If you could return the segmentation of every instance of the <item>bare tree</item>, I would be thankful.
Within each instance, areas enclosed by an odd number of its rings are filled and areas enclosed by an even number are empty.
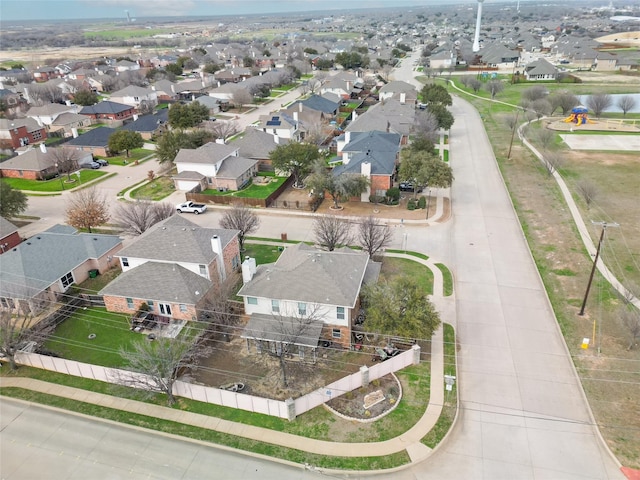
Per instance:
[[[152,341],[145,337],[136,342],[132,342],[131,350],[120,349],[120,354],[127,364],[131,371],[118,374],[118,381],[125,385],[150,391],[158,391],[167,395],[167,404],[172,406],[175,402],[173,387],[181,370],[185,368],[192,368],[197,366],[198,359],[206,354],[206,350],[199,344],[203,334],[193,336],[187,327],[177,338],[159,338]]]
[[[62,175],[67,175],[67,179],[70,183],[71,178],[70,176],[72,172],[78,169],[79,154],[77,150],[61,147],[63,148],[52,148],[48,150],[48,154],[51,160],[53,161],[58,173]]]
[[[496,97],[497,95],[503,91],[505,87],[504,83],[500,80],[494,79],[495,80],[491,80],[485,84],[485,89],[490,92],[491,96],[492,99]]]
[[[501,122],[509,128],[509,130],[513,130],[515,127],[517,123],[518,119],[518,115],[516,112],[513,112],[509,113],[501,114],[500,117]]]
[[[158,203],[146,200],[138,200],[140,201],[121,203],[118,205],[114,214],[114,220],[118,226],[122,228],[124,232],[135,236],[140,235],[146,231],[155,224],[175,214],[175,209],[172,204],[165,202]]]
[[[636,309],[633,306],[625,305],[618,310],[618,316],[623,324],[627,329],[629,333],[629,344],[627,350],[632,350],[637,344],[640,337],[640,315]]]
[[[468,83],[468,87],[472,89],[473,91],[477,93],[481,88],[482,87],[482,83],[480,80],[473,78],[474,79],[470,79]]]
[[[523,98],[532,102],[536,100],[542,99],[546,97],[548,93],[547,89],[544,86],[538,85],[525,89],[522,93],[522,98]]]
[[[544,163],[548,173],[550,175],[559,170],[564,164],[564,158],[560,152],[554,151],[546,151],[544,154]]]
[[[64,95],[61,89],[50,83],[45,83],[41,84],[29,84],[28,89],[28,95],[33,105],[40,106],[49,103],[55,103],[64,100]]]
[[[547,128],[542,127],[536,131],[536,139],[545,151],[547,150],[552,143],[555,138],[555,133]]]
[[[349,244],[351,240],[351,224],[345,220],[332,215],[319,215],[314,218],[313,229],[316,242],[326,250],[331,251],[340,246],[344,246]]]
[[[237,122],[233,121],[225,121],[219,120],[214,122],[206,122],[206,129],[213,133],[217,139],[222,139],[226,144],[226,140],[240,132],[240,128]]]
[[[244,106],[251,103],[253,99],[251,93],[244,88],[238,88],[233,94],[233,103],[238,107],[241,112],[243,107]]]
[[[109,219],[109,212],[107,200],[105,194],[99,191],[95,187],[91,187],[74,192],[70,197],[66,210],[67,223],[72,226],[79,229],[87,229],[90,234],[92,228],[106,223]]]
[[[623,111],[623,115],[627,116],[626,115],[629,111],[633,109],[637,103],[634,97],[630,95],[624,95],[618,99],[617,106]]]
[[[538,120],[543,116],[549,115],[551,112],[551,106],[550,102],[546,99],[542,98],[543,99],[538,99],[531,102],[531,108],[535,114]]]
[[[393,66],[389,63],[385,63],[385,64],[381,69],[379,72],[380,75],[383,80],[388,82],[389,80],[390,75],[393,70]]]
[[[613,102],[612,96],[609,93],[600,92],[589,96],[586,102],[586,106],[593,111],[595,115],[599,118],[603,112],[607,109],[612,106]]]
[[[208,330],[212,332],[216,331],[222,334],[225,340],[229,341],[230,337],[229,333],[231,328],[239,322],[239,315],[235,313],[231,299],[235,293],[235,282],[223,282],[220,286],[216,295],[208,299],[207,302],[201,312],[199,320],[208,324]]]
[[[256,325],[256,330],[247,330],[248,335],[257,343],[260,352],[268,355],[277,359],[280,367],[282,386],[289,387],[289,380],[287,372],[287,359],[297,351],[299,353],[308,347],[315,348],[319,336],[322,330],[323,323],[320,319],[320,309],[318,305],[302,303],[292,310],[285,310],[281,307],[280,313],[273,313],[270,319],[264,319],[260,325]]]
[[[549,100],[551,104],[552,108],[551,114],[558,108],[562,109],[562,114],[565,115],[569,113],[575,106],[579,105],[579,100],[577,96],[570,92],[563,90],[550,95]]]
[[[260,219],[253,211],[244,205],[238,204],[225,211],[225,212],[220,220],[220,227],[227,229],[238,230],[239,247],[242,252],[243,250],[245,236],[256,231],[260,225]]]
[[[439,138],[439,125],[437,117],[432,113],[426,110],[423,110],[415,116],[414,132],[417,136],[425,138],[435,144]]]
[[[356,242],[368,253],[370,258],[371,258],[379,251],[390,245],[393,239],[393,234],[391,229],[388,224],[382,224],[376,218],[369,216],[361,221],[358,226],[358,231],[356,237]]]
[[[594,183],[587,179],[583,179],[578,181],[576,185],[577,191],[581,195],[587,206],[588,209],[597,196],[599,192],[597,187]]]
[[[18,367],[15,358],[16,353],[30,342],[41,342],[53,330],[53,326],[34,325],[34,321],[31,316],[23,314],[13,317],[9,310],[0,310],[0,352],[9,362],[11,370],[16,370]]]

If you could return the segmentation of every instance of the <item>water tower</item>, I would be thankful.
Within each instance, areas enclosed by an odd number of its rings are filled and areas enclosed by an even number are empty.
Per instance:
[[[481,23],[482,8],[483,0],[477,0],[478,4],[477,16],[475,33],[474,38],[472,49],[473,52],[477,52],[480,50],[479,39]]]

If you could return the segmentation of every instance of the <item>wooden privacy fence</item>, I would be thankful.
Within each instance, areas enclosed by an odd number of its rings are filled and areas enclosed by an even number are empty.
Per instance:
[[[216,388],[179,381],[175,381],[173,393],[177,396],[199,401],[287,419],[292,421],[299,415],[343,394],[361,387],[371,381],[402,369],[410,365],[419,363],[420,347],[415,344],[411,349],[370,367],[361,367],[360,371],[352,374],[315,391],[294,400],[290,399],[283,401],[269,399],[241,393],[228,391]],[[16,355],[16,360],[19,364],[64,374],[116,384],[130,384],[127,380],[133,377],[144,377],[144,375],[130,371],[94,365],[61,358],[32,353],[21,352]]]
[[[290,176],[279,187],[266,198],[252,198],[240,197],[229,194],[223,195],[217,195],[200,193],[192,191],[185,193],[186,199],[199,203],[214,203],[227,205],[240,203],[247,206],[256,207],[262,207],[266,208],[271,206],[279,195],[280,196],[294,181],[294,177]]]

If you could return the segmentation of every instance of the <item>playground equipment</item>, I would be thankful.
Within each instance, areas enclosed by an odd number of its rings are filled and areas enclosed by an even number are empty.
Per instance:
[[[569,123],[573,123],[577,125],[582,125],[588,123],[592,123],[590,124],[596,123],[588,119],[588,109],[583,106],[577,106],[572,109],[572,114],[563,121]]]

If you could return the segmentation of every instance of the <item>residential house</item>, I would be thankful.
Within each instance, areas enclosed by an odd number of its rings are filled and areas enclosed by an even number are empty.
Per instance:
[[[32,72],[33,77],[36,82],[46,82],[54,78],[57,78],[61,76],[60,72],[56,68],[48,66],[44,66],[36,69]]]
[[[311,143],[324,144],[328,138],[332,138],[335,127],[329,123],[336,117],[330,114],[326,114],[322,111],[309,108],[302,102],[298,102],[278,112],[279,115],[288,117],[293,119],[297,126],[298,132],[298,138],[302,141],[306,139]]]
[[[122,60],[118,61],[112,66],[115,68],[116,72],[135,71],[140,70],[140,66],[137,62],[133,62],[128,60]]]
[[[55,155],[50,153],[50,151],[44,144],[40,144],[38,148],[30,148],[25,152],[20,154],[0,163],[0,176],[8,178],[20,178],[32,180],[44,180],[49,179],[55,176],[59,173]],[[93,160],[91,153],[81,152],[75,162],[75,169],[79,165],[87,163]]]
[[[4,253],[0,258],[0,308],[7,309],[13,313],[36,314],[49,305],[58,301],[59,296],[68,290],[72,285],[81,283],[88,278],[91,270],[103,272],[111,268],[114,255],[122,248],[122,241],[118,236],[92,233],[78,233],[73,227],[58,225],[30,238]]]
[[[380,101],[382,101],[393,97],[403,104],[408,103],[414,106],[417,100],[418,93],[415,87],[407,82],[399,81],[391,81],[382,87],[378,92]]]
[[[330,116],[332,119],[336,117],[339,111],[340,106],[340,102],[337,96],[332,100],[323,96],[313,94],[306,99],[297,101],[292,104],[292,106],[296,106],[297,104],[301,104],[310,109],[319,111]]]
[[[111,155],[108,145],[109,137],[117,130],[107,127],[97,127],[77,137],[70,140],[64,144],[63,148],[68,148],[75,149],[82,152],[87,152],[97,156],[102,156],[106,157]]]
[[[178,98],[179,89],[176,83],[172,82],[168,80],[160,80],[150,87],[150,88],[156,92],[158,103],[170,103],[175,102]]]
[[[348,132],[337,138],[338,154],[341,160],[341,164],[335,167],[331,173],[335,176],[346,174],[358,174],[367,177],[370,182],[370,187],[361,195],[360,200],[368,203],[370,195],[384,196],[387,190],[392,187],[395,180],[401,144],[401,135],[394,133],[375,131],[368,132]]]
[[[524,74],[528,81],[551,80],[556,80],[558,73],[558,69],[549,62],[543,58],[537,60],[526,65],[524,69]]]
[[[259,120],[255,127],[265,132],[290,140],[298,141],[300,137],[299,126],[299,122],[292,117],[285,113],[280,112],[277,112],[266,115],[259,116]]]
[[[457,56],[455,50],[444,48],[434,52],[428,57],[429,63],[429,67],[434,70],[447,69],[455,67],[457,60]]]
[[[246,158],[239,156],[238,146],[233,144],[224,144],[210,142],[196,149],[180,149],[174,161],[177,169],[177,175],[173,177],[177,190],[183,190],[190,191],[195,188],[206,189],[216,189],[221,191],[232,190],[239,190],[252,181],[252,179],[258,172],[257,160]]]
[[[298,350],[290,353],[304,354],[305,349],[316,347],[321,337],[348,349],[352,343],[352,327],[359,311],[360,291],[365,283],[375,282],[379,275],[381,264],[370,260],[367,253],[346,248],[342,248],[332,251],[322,251],[303,243],[288,245],[275,263],[256,266],[255,259],[245,259],[242,265],[243,286],[237,294],[243,298],[245,313],[250,317],[242,336],[249,343],[255,342],[258,348],[279,349],[283,341],[294,343]],[[289,336],[288,341],[281,336]]]
[[[131,85],[112,93],[110,96],[110,101],[130,106],[139,111],[145,111],[154,108],[158,103],[157,93],[153,89],[132,85]]]
[[[8,89],[0,88],[0,101],[3,101],[6,106],[6,114],[10,115],[14,115],[21,111],[28,109],[28,104],[21,94]]]
[[[0,149],[15,149],[46,140],[47,134],[45,127],[41,126],[34,119],[28,118],[22,118],[10,119],[0,118]]]
[[[131,119],[135,111],[135,107],[125,104],[108,101],[102,101],[94,105],[83,107],[79,114],[87,116],[101,123],[107,123],[116,126],[120,126],[126,121]]]
[[[16,246],[20,244],[22,240],[19,234],[17,227],[9,221],[3,217],[0,217],[0,254],[1,254],[12,249]]]
[[[362,80],[355,75],[347,72],[341,72],[331,77],[323,84],[320,90],[321,95],[327,92],[339,95],[343,99],[348,99],[356,97],[360,94],[364,85]]]
[[[498,43],[492,43],[491,45],[487,46],[479,52],[480,63],[491,69],[497,69],[501,70],[508,69],[515,69],[518,65],[520,58],[520,51],[510,49]]]
[[[214,98],[207,95],[203,95],[194,99],[193,102],[196,102],[204,106],[209,110],[209,115],[211,119],[213,117],[220,112],[221,108],[221,102]]]
[[[64,105],[56,103],[50,103],[40,106],[32,107],[27,111],[26,116],[35,119],[39,125],[50,128],[57,117],[64,113],[77,113],[78,107],[74,105]]]
[[[62,113],[53,121],[49,128],[49,132],[52,136],[56,135],[64,137],[77,136],[78,134],[78,130],[86,128],[94,124],[94,120],[87,116],[76,113]]]
[[[409,137],[415,122],[416,110],[414,106],[407,103],[403,104],[396,99],[390,98],[371,107],[364,113],[360,115],[355,114],[352,122],[347,126],[346,131],[356,132],[383,131],[400,134],[402,138],[401,142],[402,146],[408,143]]]
[[[156,224],[117,254],[123,273],[100,291],[108,311],[133,314],[145,303],[153,314],[165,322],[196,320],[220,291],[220,287],[227,281],[234,281],[234,274],[240,266],[238,230],[231,230],[200,227],[179,215],[174,215]]]
[[[144,140],[149,140],[165,132],[168,126],[168,109],[164,108],[153,113],[144,115],[138,117],[134,114],[134,121],[124,125],[121,129],[137,132],[141,135]]]
[[[259,171],[274,171],[270,157],[270,153],[279,145],[283,145],[289,143],[289,139],[284,139],[279,137],[255,128],[247,128],[241,138],[233,141],[231,145],[235,146],[238,150],[240,156],[250,159],[258,161],[258,167]]]

